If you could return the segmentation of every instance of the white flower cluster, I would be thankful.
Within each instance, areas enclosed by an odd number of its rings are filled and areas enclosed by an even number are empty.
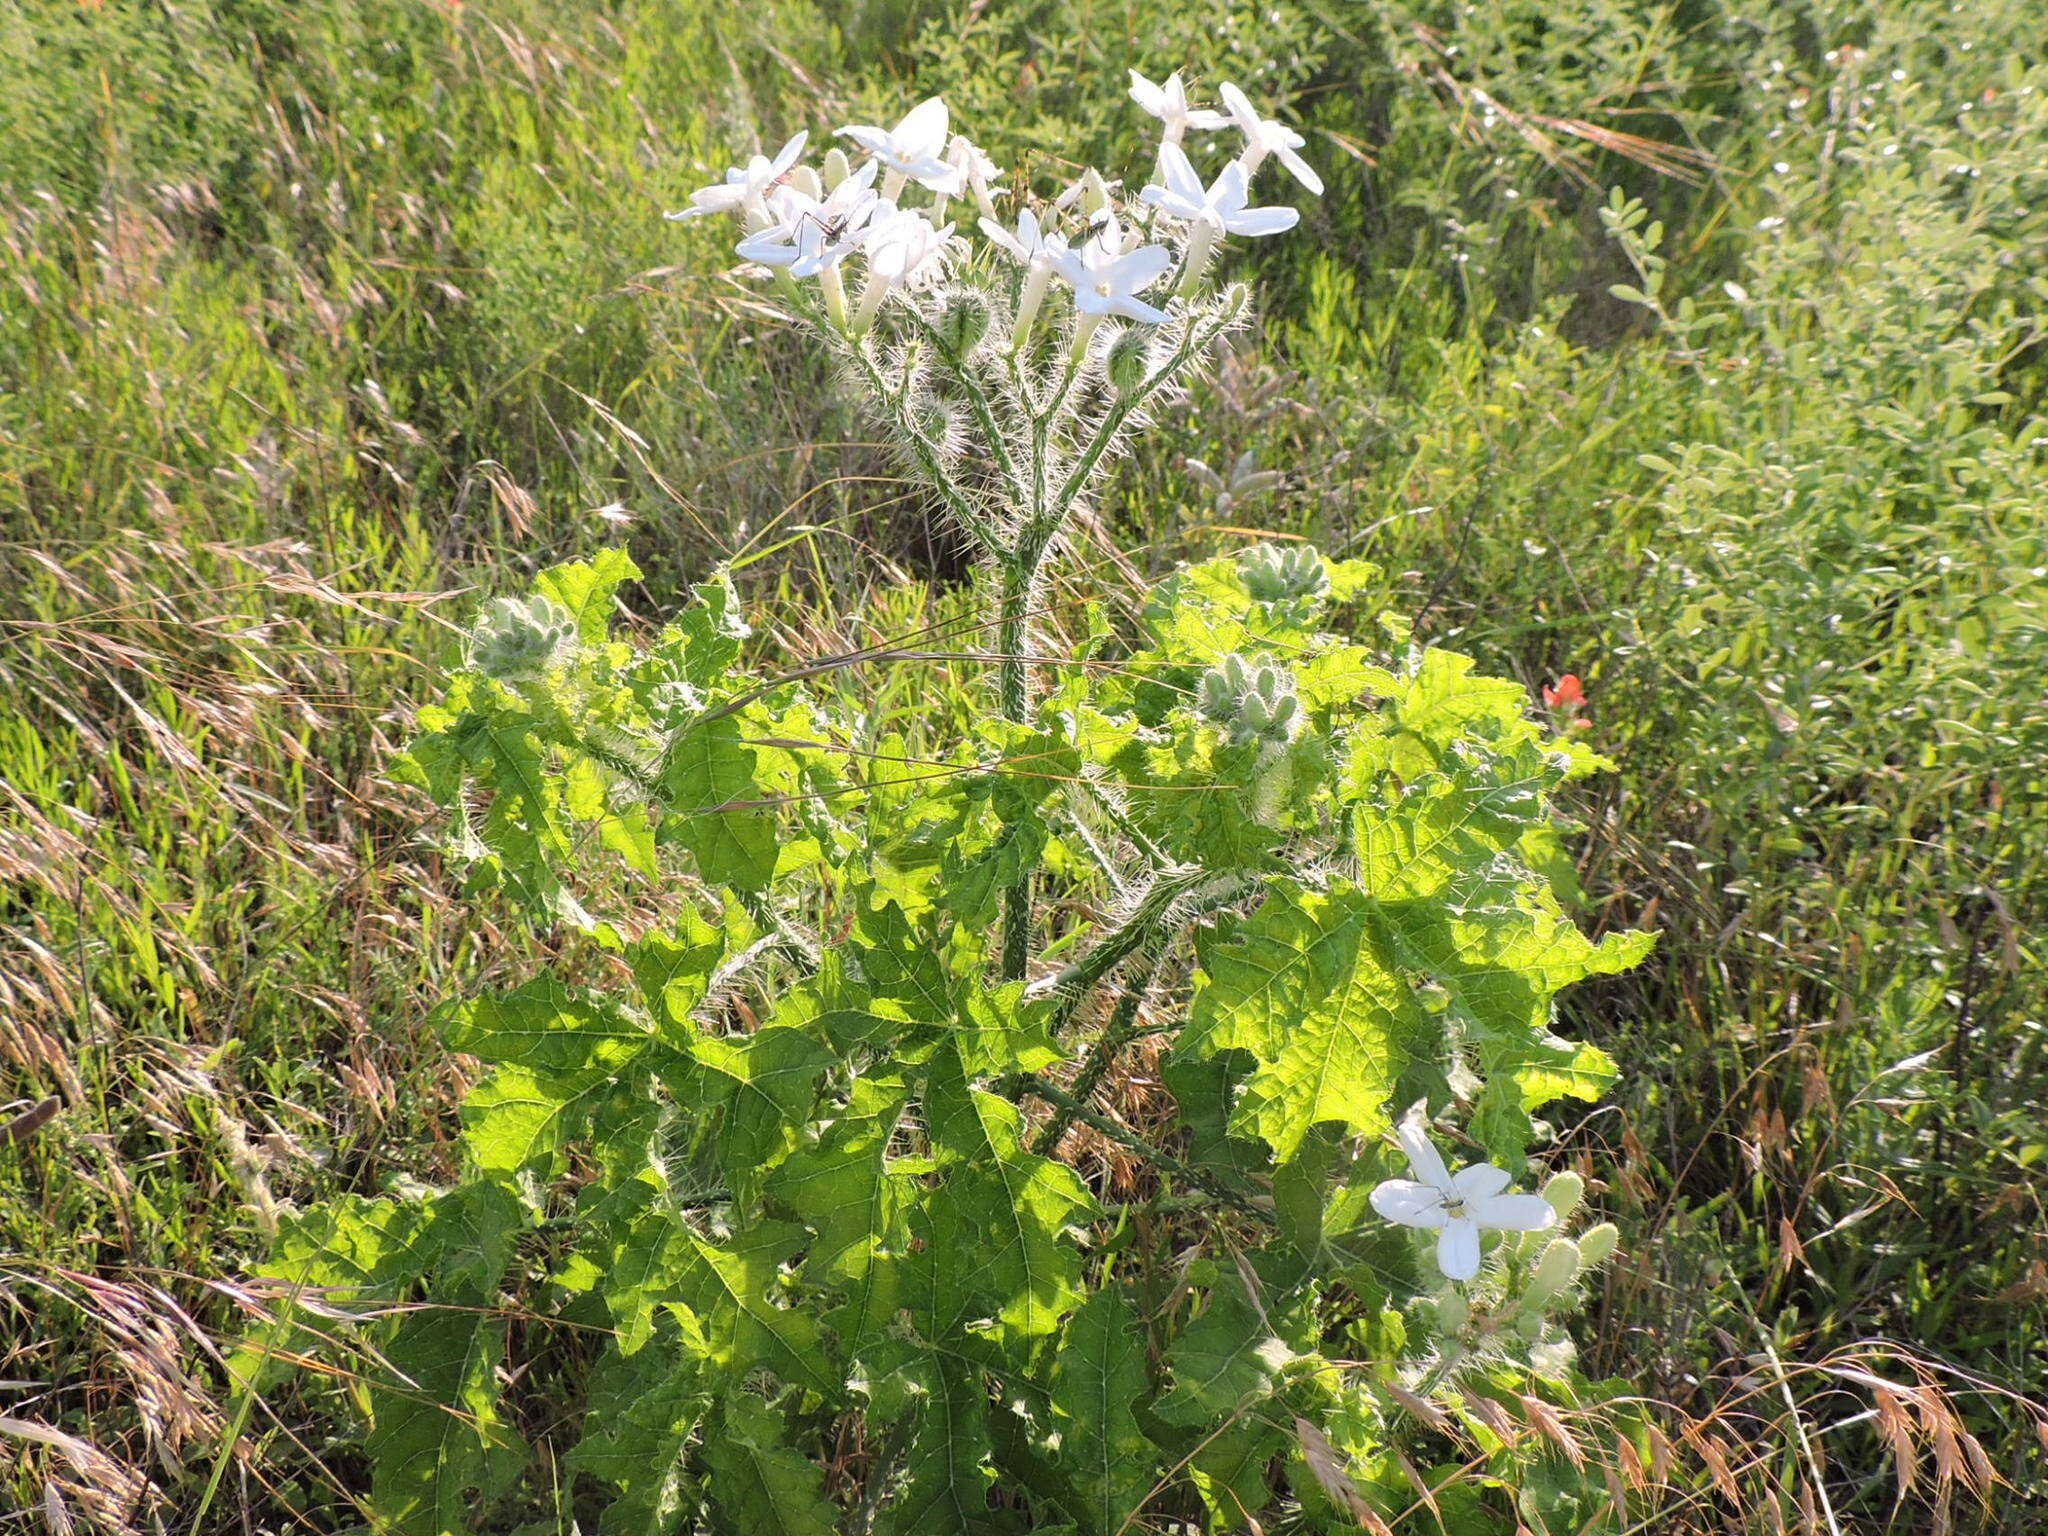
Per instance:
[[[1158,180],[1124,203],[1103,175],[1091,169],[1055,196],[1039,202],[1018,191],[1013,218],[1002,218],[1003,174],[977,146],[951,129],[948,109],[940,98],[926,99],[892,128],[858,125],[838,129],[860,158],[835,145],[816,168],[800,162],[809,136],[798,132],[772,159],[759,155],[693,194],[690,207],[670,218],[732,215],[742,224],[738,255],[797,280],[818,280],[829,322],[849,335],[864,334],[892,295],[927,287],[970,253],[948,210],[967,199],[991,248],[1022,270],[1011,319],[1012,346],[1022,346],[1055,278],[1072,292],[1078,348],[1105,316],[1154,325],[1166,323],[1174,296],[1192,293],[1224,236],[1268,236],[1294,227],[1300,215],[1293,207],[1252,205],[1251,181],[1269,159],[1317,195],[1323,182],[1298,154],[1305,140],[1281,122],[1263,117],[1235,85],[1220,87],[1225,112],[1193,107],[1179,73],[1158,84],[1133,71],[1131,96],[1164,126],[1157,161]],[[1183,146],[1187,134],[1232,131],[1243,135],[1240,153],[1206,184]],[[841,267],[858,256],[863,284],[850,305]]]

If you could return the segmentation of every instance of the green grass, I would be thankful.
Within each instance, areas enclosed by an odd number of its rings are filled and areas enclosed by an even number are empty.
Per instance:
[[[1149,571],[1269,527],[1375,560],[1430,633],[1536,685],[1571,670],[1587,679],[1592,740],[1623,766],[1584,795],[1575,847],[1588,925],[1658,927],[1658,958],[1574,1004],[1632,1075],[1618,1102],[1559,1132],[1630,1237],[1584,1340],[1596,1365],[1671,1403],[1681,1489],[1659,1530],[1823,1528],[2039,1528],[2043,1421],[2003,1391],[2048,1380],[2048,999],[2039,936],[2048,920],[2048,368],[2048,72],[2026,0],[1710,5],[1326,3],[1186,7],[1161,0],[439,6],[387,0],[0,4],[0,790],[0,1105],[59,1099],[55,1119],[0,1153],[0,1417],[47,1433],[0,1432],[0,1507],[143,1528],[347,1528],[346,1392],[309,1390],[228,1418],[216,1345],[247,1315],[237,1286],[276,1203],[436,1174],[455,1080],[421,1022],[432,1002],[517,959],[488,920],[453,920],[417,808],[379,772],[465,598],[626,533],[653,613],[718,556],[739,550],[764,629],[801,648],[911,621],[922,600],[868,594],[961,570],[803,351],[755,317],[708,231],[658,218],[739,147],[896,109],[940,89],[1005,166],[1074,142],[1131,165],[1141,126],[1117,98],[1122,66],[1188,66],[1290,104],[1332,186],[1301,239],[1246,264],[1267,295],[1265,328],[1121,473],[1104,526]],[[1665,222],[1660,315],[1609,290],[1646,280],[1597,213],[1618,185]],[[1232,501],[1190,469],[1248,455],[1285,481]]]

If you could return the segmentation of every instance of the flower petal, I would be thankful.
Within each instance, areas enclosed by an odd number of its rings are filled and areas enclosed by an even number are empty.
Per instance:
[[[1019,261],[1027,261],[1030,253],[1023,242],[992,219],[982,217],[978,222],[979,228],[990,241]]]
[[[1170,143],[1161,144],[1158,155],[1158,162],[1165,179],[1166,189],[1180,199],[1198,204],[1205,201],[1206,194],[1200,178],[1184,150],[1178,144]]]
[[[770,165],[768,180],[774,180],[787,172],[804,150],[808,139],[808,130],[800,130],[779,151]]]
[[[1244,209],[1248,201],[1248,178],[1242,160],[1232,160],[1220,173],[1205,195],[1208,206],[1226,219]]]
[[[1133,68],[1129,72],[1131,83],[1130,96],[1146,113],[1155,117],[1163,117],[1165,110],[1164,87],[1150,81]]]
[[[1439,1268],[1446,1277],[1458,1281],[1469,1281],[1477,1275],[1481,1256],[1479,1227],[1468,1219],[1457,1219],[1447,1223],[1439,1235],[1437,1253]]]
[[[1501,1194],[1512,1182],[1511,1175],[1506,1171],[1490,1164],[1480,1163],[1461,1168],[1452,1178],[1452,1184],[1459,1197],[1468,1202],[1480,1202]]]
[[[1172,254],[1162,246],[1145,246],[1094,267],[1091,275],[1097,284],[1107,284],[1114,295],[1136,295],[1155,284],[1172,266]]]
[[[1469,1203],[1468,1208],[1472,1217],[1480,1226],[1502,1230],[1531,1231],[1542,1230],[1554,1224],[1556,1217],[1554,1209],[1537,1194],[1498,1194],[1491,1197]]]
[[[1148,185],[1140,194],[1140,201],[1155,207],[1175,219],[1189,223],[1197,222],[1205,216],[1206,209],[1202,204],[1177,196],[1166,188]]]
[[[1284,232],[1295,227],[1299,220],[1299,211],[1292,208],[1273,207],[1247,210],[1230,216],[1225,222],[1225,228],[1230,233],[1246,237],[1260,237]]]
[[[1435,1228],[1443,1226],[1447,1220],[1441,1191],[1428,1185],[1408,1180],[1393,1179],[1381,1182],[1371,1193],[1370,1200],[1375,1211],[1386,1220],[1408,1226]]]
[[[919,104],[898,124],[891,135],[906,159],[927,156],[937,158],[942,156],[948,138],[949,120],[948,109],[941,98],[934,96]]]
[[[1325,192],[1324,183],[1320,177],[1291,147],[1281,146],[1275,149],[1275,157],[1311,194],[1319,196]],[[1294,136],[1299,144],[1299,136]]]
[[[1395,1132],[1417,1178],[1425,1183],[1446,1191],[1452,1188],[1449,1172],[1427,1133],[1423,1105],[1419,1102],[1400,1120]]]
[[[1232,121],[1250,137],[1256,138],[1260,121],[1258,113],[1244,93],[1234,83],[1226,82],[1219,86],[1219,95]]]
[[[1121,295],[1108,300],[1106,312],[1150,324],[1164,324],[1169,318],[1167,313],[1133,296]]]

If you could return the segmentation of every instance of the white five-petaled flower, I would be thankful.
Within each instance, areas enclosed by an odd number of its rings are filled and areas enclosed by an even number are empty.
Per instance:
[[[1148,185],[1140,195],[1142,201],[1183,222],[1207,226],[1214,233],[1257,237],[1290,230],[1299,220],[1299,210],[1287,207],[1248,207],[1248,175],[1242,161],[1232,161],[1206,189],[1184,151],[1171,141],[1160,148],[1159,163],[1165,186]]]
[[[690,208],[667,216],[672,219],[686,219],[724,213],[741,213],[760,206],[767,190],[788,173],[807,143],[807,131],[800,131],[786,143],[773,159],[757,154],[743,167],[729,168],[723,181],[700,189],[692,194]]]
[[[951,237],[954,225],[935,227],[922,213],[899,209],[884,201],[879,207],[863,243],[870,277],[881,277],[893,286],[911,285],[934,267]]]
[[[1301,135],[1277,119],[1262,118],[1244,93],[1233,84],[1225,83],[1218,89],[1232,119],[1245,135],[1246,143],[1243,159],[1247,175],[1254,173],[1269,154],[1275,158],[1312,194],[1321,195],[1325,186],[1319,175],[1295,152],[1307,142]]]
[[[1477,1276],[1480,1264],[1482,1229],[1528,1231],[1545,1229],[1556,1221],[1554,1208],[1539,1195],[1506,1193],[1511,1175],[1489,1164],[1473,1164],[1451,1174],[1429,1138],[1419,1104],[1405,1116],[1395,1131],[1416,1178],[1385,1180],[1371,1192],[1371,1204],[1383,1218],[1403,1225],[1438,1230],[1437,1260],[1446,1278],[1464,1282]]]
[[[1077,249],[1060,250],[1053,258],[1056,269],[1074,289],[1075,308],[1083,315],[1099,318],[1113,314],[1156,325],[1167,320],[1167,314],[1138,297],[1161,279],[1173,264],[1172,254],[1163,246],[1145,245],[1126,252],[1121,228],[1112,216]]]
[[[967,171],[947,160],[949,115],[943,100],[933,96],[917,106],[892,129],[861,125],[837,129],[838,135],[850,138],[874,157],[892,177],[914,181],[941,195],[958,197],[965,188]]]
[[[861,245],[866,258],[867,274],[857,309],[851,321],[852,334],[866,333],[890,294],[938,270],[944,252],[952,236],[953,224],[936,227],[920,212],[901,209],[887,199],[880,200]]]
[[[1230,126],[1232,118],[1216,111],[1191,107],[1185,85],[1179,72],[1173,72],[1164,82],[1154,83],[1134,69],[1129,71],[1131,82],[1130,95],[1145,112],[1161,120],[1164,126],[1164,142],[1177,145],[1190,127],[1200,131],[1216,131]]]
[[[877,167],[872,162],[841,182],[822,200],[789,185],[778,189],[768,205],[772,223],[738,242],[739,255],[767,266],[787,268],[794,277],[805,278],[818,275],[864,244],[870,223],[884,205],[872,189]]]

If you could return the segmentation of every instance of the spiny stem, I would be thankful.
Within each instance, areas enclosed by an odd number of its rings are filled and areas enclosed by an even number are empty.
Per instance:
[[[999,617],[998,703],[1005,718],[1020,724],[1029,723],[1028,616],[1030,594],[1036,571],[1035,557],[1027,563],[1021,552],[1013,553],[1003,567]],[[1028,865],[1004,892],[1002,975],[1005,980],[1021,980],[1027,971],[1031,944],[1033,872]]]
[[[1156,956],[1126,987],[1102,1033],[1098,1036],[1070,1090],[1074,1102],[1084,1105],[1091,1103],[1111,1065],[1124,1049],[1140,1032],[1137,1014],[1160,964]],[[1040,1156],[1050,1156],[1057,1148],[1074,1119],[1066,1110],[1060,1107],[1040,1133],[1031,1150]]]
[[[1152,1144],[1120,1124],[1078,1102],[1065,1091],[1035,1075],[1023,1074],[1003,1085],[1004,1097],[1033,1096],[1069,1114],[1072,1121],[1088,1126],[1173,1180],[1198,1188],[1232,1210],[1270,1226],[1277,1226],[1277,1216],[1254,1196]]]
[[[949,354],[939,333],[922,312],[912,306],[908,313],[967,400],[986,440],[992,457],[999,470],[1013,488],[1021,492],[1025,488],[1015,469],[1007,438],[998,425],[988,395],[964,359],[956,360]]]
[[[1119,399],[1105,417],[1056,494],[1055,502],[1063,511],[1074,503],[1130,416],[1178,374],[1200,346],[1222,334],[1228,327],[1228,321],[1215,321],[1204,327],[1190,320],[1174,353],[1144,383]]]
[[[1209,876],[1200,867],[1184,866],[1156,875],[1126,919],[1101,937],[1089,952],[1058,974],[1051,982],[1051,989],[1062,997],[1062,1003],[1054,1028],[1068,1019],[1093,987],[1126,959],[1164,938],[1174,907]]]
[[[936,444],[931,442],[913,420],[905,394],[892,389],[859,340],[842,341],[846,355],[850,357],[875,399],[886,408],[893,424],[910,443],[932,489],[945,501],[961,529],[974,539],[985,555],[1001,559],[1006,554],[981,516],[946,472]]]

